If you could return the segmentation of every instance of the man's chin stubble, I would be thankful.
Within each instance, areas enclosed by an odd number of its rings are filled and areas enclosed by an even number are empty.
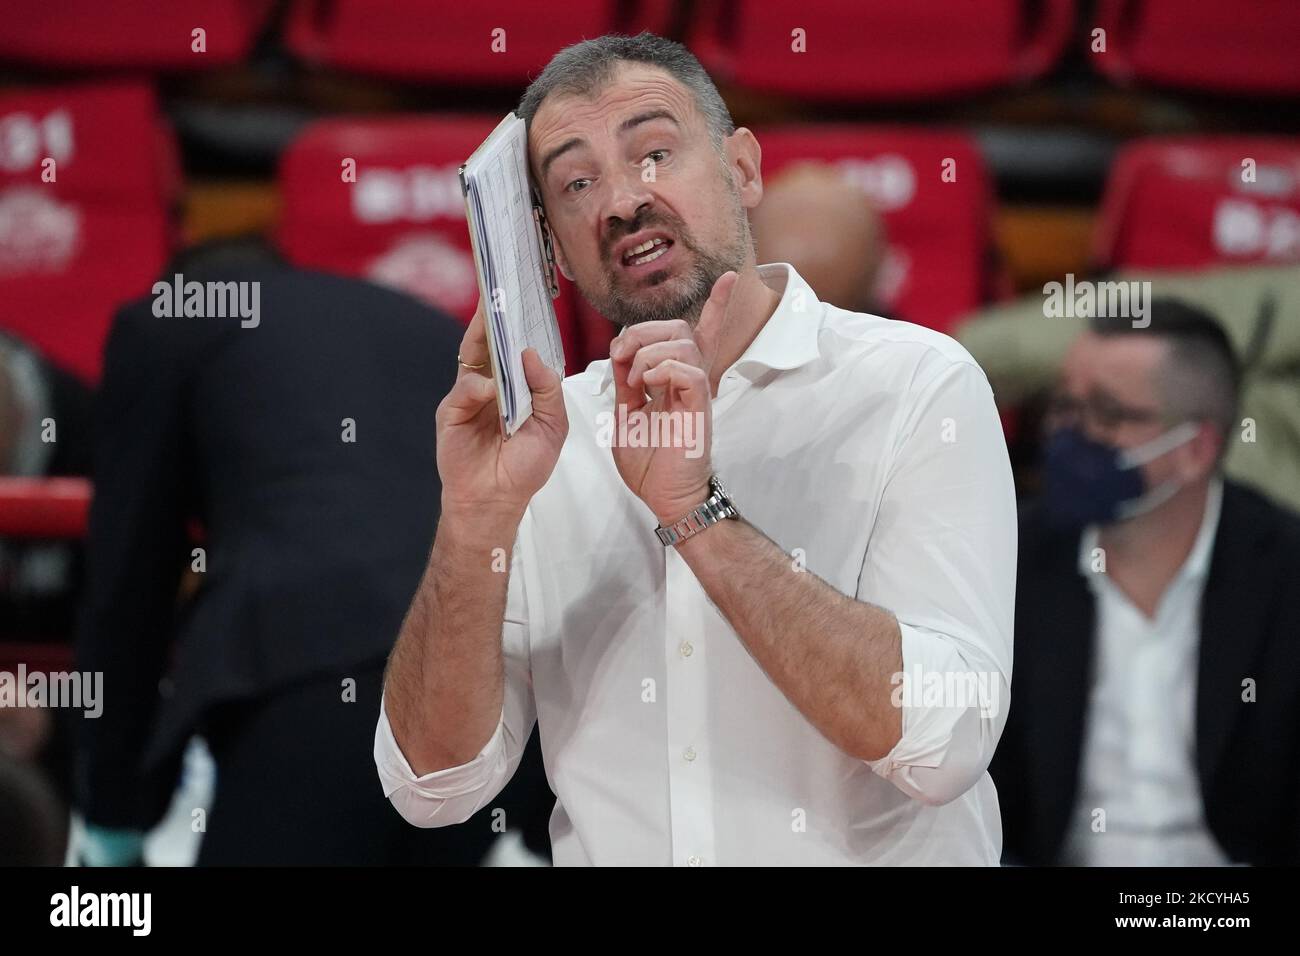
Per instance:
[[[728,270],[724,262],[711,258],[705,262],[697,262],[686,276],[686,289],[670,294],[663,286],[672,280],[670,276],[653,286],[643,286],[640,291],[644,297],[634,301],[632,297],[610,288],[602,307],[596,306],[603,316],[621,328],[650,321],[683,320],[693,327],[697,324],[717,278]]]
[[[616,324],[623,327],[651,321],[684,320],[693,327],[699,319],[707,294],[701,299],[695,289],[689,292],[674,295],[666,300],[661,298],[634,304],[629,297],[621,297],[611,300],[611,307],[605,316]]]

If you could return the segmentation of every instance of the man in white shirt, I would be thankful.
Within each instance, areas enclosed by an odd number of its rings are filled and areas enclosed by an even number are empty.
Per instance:
[[[594,39],[562,51],[530,87],[519,107],[562,270],[597,309],[623,327],[607,360],[561,382],[533,354],[525,357],[535,413],[507,443],[500,439],[481,313],[466,332],[458,381],[436,416],[443,509],[428,567],[389,663],[374,753],[385,792],[406,819],[419,826],[453,825],[488,805],[511,775],[535,721],[556,803],[550,827],[556,864],[997,864],[1001,842],[997,797],[987,771],[1009,704],[1015,564],[1015,502],[1006,450],[989,385],[967,352],[943,334],[825,305],[788,264],[756,265],[745,212],[762,198],[759,145],[748,129],[736,129],[706,73],[680,44],[645,35]]]

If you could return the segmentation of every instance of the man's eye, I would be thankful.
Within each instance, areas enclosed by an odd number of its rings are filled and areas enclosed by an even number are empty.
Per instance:
[[[663,162],[668,150],[660,149],[649,151],[646,158],[655,163]]]
[[[587,179],[576,179],[567,184],[565,188],[571,192],[577,192],[582,190],[591,181]]]

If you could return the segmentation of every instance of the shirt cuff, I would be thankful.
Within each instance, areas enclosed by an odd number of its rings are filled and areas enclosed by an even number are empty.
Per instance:
[[[951,798],[954,784],[948,769],[965,769],[982,762],[983,735],[978,728],[983,717],[997,718],[1003,687],[1000,673],[973,671],[950,639],[928,629],[899,622],[904,670],[895,681],[891,700],[903,710],[902,733],[896,745],[882,758],[866,762],[871,770],[909,795],[926,803],[942,803]]]
[[[494,732],[479,754],[467,763],[416,776],[395,739],[381,698],[381,709],[376,732],[374,757],[386,798],[391,798],[394,793],[404,789],[429,800],[444,800],[465,795],[480,789],[497,773],[505,767],[504,712]]]

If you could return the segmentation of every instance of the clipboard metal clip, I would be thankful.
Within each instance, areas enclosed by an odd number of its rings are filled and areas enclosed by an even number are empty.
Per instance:
[[[534,224],[538,234],[539,245],[542,250],[549,292],[552,299],[558,298],[560,291],[551,233],[544,210],[534,190],[533,193],[533,212]]]

